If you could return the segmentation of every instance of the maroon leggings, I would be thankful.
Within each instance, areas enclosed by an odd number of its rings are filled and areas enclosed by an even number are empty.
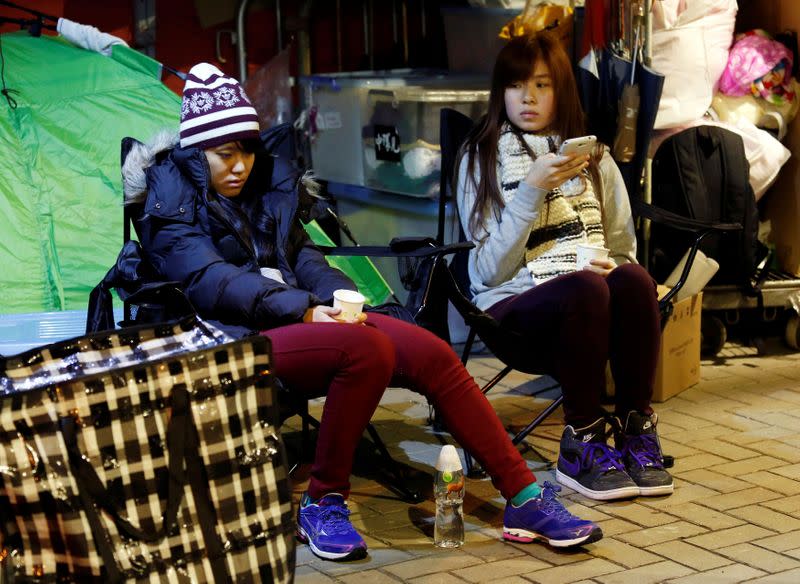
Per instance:
[[[275,374],[292,390],[312,397],[326,395],[308,493],[315,498],[334,492],[349,495],[349,479],[355,449],[387,386],[404,387],[424,395],[442,416],[446,426],[456,440],[479,461],[503,496],[509,499],[536,479],[509,438],[494,410],[448,344],[424,329],[387,316],[371,313],[366,325],[331,323],[296,324],[265,331],[272,343]]]
[[[606,278],[588,271],[580,271],[556,278],[523,293],[498,302],[487,311],[505,326],[524,335],[532,366],[552,376],[562,385],[565,422],[577,428],[590,424],[603,414],[601,397],[605,384],[605,366],[609,359],[615,382],[615,413],[623,422],[628,412],[634,410],[649,414],[661,335],[660,318],[654,281],[640,265],[628,264],[614,269]]]

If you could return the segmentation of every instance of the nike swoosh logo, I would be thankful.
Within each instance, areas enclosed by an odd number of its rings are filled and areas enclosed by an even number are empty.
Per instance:
[[[577,476],[581,469],[580,461],[578,460],[571,462],[562,455],[559,455],[559,463],[562,468],[566,471],[566,473],[572,476]]]

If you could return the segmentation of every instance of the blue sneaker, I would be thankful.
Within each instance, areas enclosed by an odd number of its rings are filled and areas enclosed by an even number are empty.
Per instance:
[[[589,498],[597,500],[610,500],[634,497],[640,494],[639,487],[626,472],[621,453],[606,443],[606,423],[603,417],[585,428],[574,429],[571,425],[567,425],[562,433],[556,476],[558,482]]]
[[[306,492],[301,499],[298,515],[297,538],[304,543],[308,543],[313,553],[320,558],[339,561],[360,559],[367,556],[367,546],[363,539],[353,527],[349,519],[350,512],[343,496],[337,493],[329,493],[314,503]]]
[[[631,410],[627,416],[624,428],[615,437],[616,446],[620,450],[628,474],[637,485],[641,496],[658,496],[671,494],[674,489],[673,480],[669,472],[664,469],[663,457],[656,428],[657,424],[657,414],[649,416]]]
[[[513,542],[529,543],[537,539],[546,541],[552,547],[568,547],[591,543],[600,540],[603,536],[602,529],[592,522],[571,515],[559,501],[556,493],[562,489],[546,481],[543,486],[541,495],[528,501],[520,507],[516,507],[509,501],[505,509],[504,518],[503,538]]]

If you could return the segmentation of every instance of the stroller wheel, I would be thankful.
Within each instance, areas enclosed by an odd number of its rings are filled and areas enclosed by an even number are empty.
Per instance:
[[[701,354],[705,357],[714,357],[721,351],[727,339],[727,333],[726,326],[720,318],[712,315],[702,315],[701,320]]]
[[[796,350],[800,349],[800,317],[796,314],[792,314],[788,319],[785,331],[785,339],[788,346]]]

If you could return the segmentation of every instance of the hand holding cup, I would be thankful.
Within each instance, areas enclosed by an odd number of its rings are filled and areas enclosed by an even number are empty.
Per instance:
[[[576,254],[576,269],[580,270],[587,269],[601,275],[606,276],[616,267],[615,263],[609,259],[609,249],[599,246],[584,244],[578,244]]]
[[[338,314],[333,315],[333,318],[340,322],[355,323],[365,320],[363,313],[363,306],[366,299],[360,292],[344,289],[340,289],[333,292],[333,309],[339,309]]]

